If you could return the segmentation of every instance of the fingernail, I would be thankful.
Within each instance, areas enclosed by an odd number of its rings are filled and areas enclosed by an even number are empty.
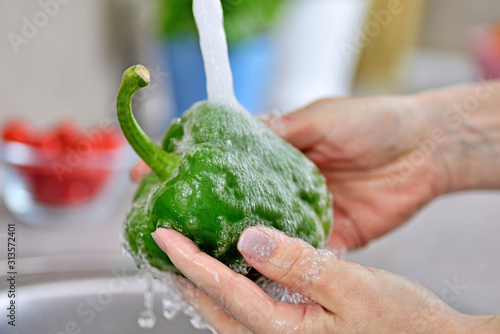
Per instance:
[[[151,234],[151,235],[154,240],[159,247],[166,253],[167,253],[167,248],[166,246],[160,238],[156,231]]]
[[[267,261],[273,254],[276,248],[276,244],[273,238],[269,235],[255,228],[251,228],[244,231],[240,237],[238,244],[238,248],[241,253],[258,261],[263,262]]]

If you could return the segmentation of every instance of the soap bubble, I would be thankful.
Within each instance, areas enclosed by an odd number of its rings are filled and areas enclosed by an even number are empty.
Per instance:
[[[189,229],[196,230],[199,226],[199,220],[195,217],[191,217],[187,220],[186,224]]]

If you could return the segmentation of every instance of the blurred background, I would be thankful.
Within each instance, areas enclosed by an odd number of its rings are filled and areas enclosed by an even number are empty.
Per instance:
[[[0,212],[0,247],[5,248],[8,224],[16,225],[19,280],[19,290],[26,289],[35,297],[24,300],[24,326],[12,333],[61,332],[72,318],[84,332],[137,332],[136,309],[142,308],[141,288],[135,288],[133,261],[121,255],[120,230],[135,187],[128,180],[127,172],[136,160],[116,129],[115,99],[124,69],[140,62],[152,71],[152,84],[134,99],[136,116],[143,127],[153,138],[159,139],[171,121],[195,102],[206,97],[203,68],[189,0],[54,0],[26,1],[4,0],[0,2],[0,86],[0,127],[3,131],[1,183],[4,191]],[[321,97],[375,94],[405,94],[438,87],[500,77],[500,2],[496,0],[403,0],[399,1],[377,0],[224,0],[225,20],[237,99],[253,113],[292,111]],[[494,254],[500,253],[500,196],[498,192],[469,192],[438,199],[415,217],[411,223],[368,246],[347,256],[349,260],[401,274],[426,286],[459,311],[471,314],[500,314],[500,261]],[[126,307],[125,296],[113,294],[108,304],[102,302],[94,320],[88,322],[76,310],[86,295],[95,296],[114,278],[113,269],[131,282],[125,290],[137,305]],[[34,317],[35,309],[51,295],[37,295],[36,283],[48,287],[54,282],[75,282],[68,286],[75,300],[57,295],[65,301],[64,308],[47,310],[47,315]],[[6,251],[0,252],[1,268],[6,268]]]

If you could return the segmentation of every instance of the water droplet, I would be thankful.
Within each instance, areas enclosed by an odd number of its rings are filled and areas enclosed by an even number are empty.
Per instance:
[[[163,297],[162,300],[162,304],[163,308],[162,312],[164,317],[169,320],[173,319],[176,315],[179,310],[178,304],[171,300],[167,297]]]
[[[263,276],[256,280],[256,284],[260,287],[276,302],[282,302],[290,304],[310,303],[311,300],[303,296],[299,293],[282,286],[282,285]]]
[[[168,220],[159,219],[157,222],[157,226],[160,227],[168,229],[171,229],[173,225],[174,225],[172,221]]]
[[[146,278],[146,282],[147,286],[144,296],[144,305],[146,309],[139,314],[138,323],[141,328],[151,328],[155,326],[156,322],[156,317],[153,310],[154,302],[153,279],[152,275],[149,274]]]
[[[242,259],[242,260],[231,265],[230,264],[230,268],[234,271],[243,275],[247,275],[252,267],[246,260]]]
[[[155,326],[156,322],[156,317],[153,311],[145,311],[141,312],[138,319],[138,323],[141,328],[152,328]]]
[[[188,206],[189,202],[189,198],[193,193],[193,191],[189,183],[181,180],[175,185],[176,191],[176,196],[175,194],[176,202],[184,206]]]
[[[192,217],[188,219],[186,223],[189,229],[193,229],[194,230],[198,228],[199,226],[199,221],[196,217]]]

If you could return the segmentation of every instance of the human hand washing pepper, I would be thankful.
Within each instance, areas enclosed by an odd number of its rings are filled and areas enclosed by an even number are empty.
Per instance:
[[[236,247],[241,232],[246,228],[256,224],[273,227],[292,237],[299,237],[315,247],[323,247],[331,231],[333,222],[332,199],[322,176],[315,165],[296,149],[275,134],[260,121],[251,115],[239,105],[221,105],[208,102],[197,103],[171,126],[166,134],[161,147],[152,142],[138,126],[132,115],[131,102],[133,94],[149,83],[149,71],[140,65],[129,68],[124,75],[118,98],[118,117],[127,140],[153,172],[144,178],[134,198],[134,205],[129,214],[125,226],[125,240],[127,249],[140,267],[154,267],[160,270],[178,271],[164,252],[156,245],[150,234],[160,227],[169,228],[180,232],[192,240],[206,253],[218,259],[236,271],[246,273],[249,267]]]
[[[273,229],[258,226],[246,229],[240,237],[238,248],[248,262],[263,275],[299,293],[311,301],[294,305],[274,301],[248,278],[234,272],[215,259],[200,251],[192,241],[173,230],[159,229],[153,234],[158,243],[188,280],[179,278],[178,285],[187,300],[220,334],[233,333],[438,333],[496,333],[495,328],[500,329],[500,320],[492,316],[474,317],[458,313],[427,289],[403,277],[381,270],[339,260],[329,250],[318,250],[299,239],[289,237]]]
[[[494,93],[488,100],[481,101],[479,110],[457,126],[449,127],[441,122],[450,103],[458,103],[479,90],[479,85],[454,88],[403,97],[330,99],[318,102],[282,119],[268,121],[276,131],[302,149],[320,167],[336,197],[336,224],[342,219],[355,218],[354,225],[344,222],[334,234],[336,242],[353,247],[395,228],[420,207],[440,194],[468,189],[500,189],[498,174],[500,167],[500,112],[500,82],[491,82],[487,88]],[[218,261],[201,252],[190,240],[172,230],[158,229],[153,236],[188,280],[180,279],[178,284],[187,299],[219,333],[491,333],[500,333],[500,316],[470,316],[456,312],[429,290],[403,277],[384,271],[339,260],[331,251],[313,249],[301,240],[288,237],[275,230],[262,227],[251,227],[242,232],[237,248],[251,266],[265,276],[305,296],[310,302],[293,305],[275,302],[250,280],[235,273]],[[410,156],[420,148],[414,139],[432,138],[431,129],[448,129],[435,151],[406,178],[398,179],[398,162]],[[396,180],[391,190],[390,180]]]
[[[420,207],[442,193],[462,190],[483,188],[500,189],[499,179],[493,171],[499,168],[497,128],[499,95],[499,82],[490,84],[497,94],[481,104],[481,110],[470,119],[479,129],[483,129],[493,141],[478,142],[467,123],[446,133],[448,139],[429,157],[427,163],[419,165],[413,173],[390,188],[387,179],[398,176],[398,162],[419,149],[414,139],[429,137],[428,129],[447,128],[440,123],[449,101],[461,101],[479,88],[474,86],[449,89],[404,97],[322,100],[293,114],[267,120],[275,131],[301,149],[316,163],[327,178],[329,188],[336,193],[336,223],[344,220],[333,234],[337,245],[355,247],[395,228]],[[251,227],[241,234],[238,249],[252,266],[261,273],[312,299],[315,303],[295,305],[275,303],[254,284],[198,250],[192,242],[172,230],[158,229],[154,237],[185,276],[192,281],[180,280],[179,285],[187,299],[219,333],[319,332],[348,333],[396,332],[419,333],[497,333],[500,329],[500,316],[467,316],[453,310],[425,288],[402,277],[386,272],[338,260],[332,253],[313,249],[299,240],[288,238],[272,230]],[[133,173],[135,178],[143,174],[145,169],[138,166]],[[464,139],[469,143],[469,151],[461,150]],[[470,169],[492,171],[485,173],[470,173]]]

